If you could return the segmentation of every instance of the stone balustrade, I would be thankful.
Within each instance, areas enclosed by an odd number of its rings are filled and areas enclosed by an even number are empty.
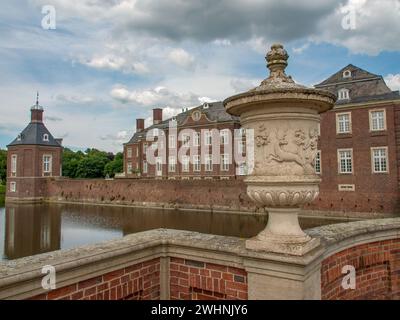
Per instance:
[[[303,256],[294,256],[247,250],[244,239],[203,234],[185,231],[160,229],[133,234],[123,238],[102,243],[48,253],[0,263],[0,299],[208,299],[381,299],[398,299],[400,291],[400,218],[360,221],[319,227],[305,231],[311,236],[320,239],[321,246]],[[43,290],[41,283],[44,276],[41,272],[44,265],[53,265],[56,270],[56,290]],[[346,265],[354,265],[356,272],[356,289],[343,289],[341,285],[344,275],[341,268]]]

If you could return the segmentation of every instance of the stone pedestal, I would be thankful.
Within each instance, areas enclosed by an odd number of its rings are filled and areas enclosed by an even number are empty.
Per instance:
[[[247,241],[246,248],[253,250],[280,253],[301,256],[316,248],[320,242],[316,239],[312,239],[301,230],[298,221],[298,213],[302,205],[312,202],[318,195],[320,179],[315,173],[314,163],[316,158],[319,130],[320,114],[332,108],[336,98],[332,93],[326,91],[308,88],[295,83],[284,71],[287,65],[288,55],[281,44],[277,44],[272,46],[266,57],[267,65],[270,70],[270,76],[257,87],[247,92],[228,98],[223,102],[228,113],[240,116],[243,128],[254,133],[254,141],[247,141],[248,150],[254,150],[254,162],[248,163],[250,172],[245,180],[248,196],[260,206],[265,207],[269,213],[269,220],[266,229],[254,238]],[[246,154],[249,161],[252,155]]]
[[[299,224],[298,217],[298,208],[267,208],[269,215],[267,227],[255,237],[246,241],[246,248],[253,250],[274,252],[295,255],[303,255],[318,246],[320,242],[319,239],[312,239],[311,237],[304,233]]]

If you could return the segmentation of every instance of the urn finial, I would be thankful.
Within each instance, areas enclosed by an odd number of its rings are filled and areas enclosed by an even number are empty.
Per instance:
[[[288,61],[289,56],[287,52],[284,48],[282,44],[276,43],[271,46],[271,50],[267,52],[265,59],[266,59],[267,63],[267,67],[269,68],[270,72],[270,77],[279,77],[286,78],[285,72],[285,68],[286,68],[288,64],[287,59]]]

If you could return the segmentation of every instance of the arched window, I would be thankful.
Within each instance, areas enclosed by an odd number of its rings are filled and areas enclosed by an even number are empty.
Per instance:
[[[43,141],[49,141],[49,135],[47,134],[43,134]]]
[[[351,71],[349,70],[345,70],[343,73],[343,78],[351,78]]]
[[[338,91],[338,100],[346,100],[350,99],[349,94],[349,90],[344,88]]]

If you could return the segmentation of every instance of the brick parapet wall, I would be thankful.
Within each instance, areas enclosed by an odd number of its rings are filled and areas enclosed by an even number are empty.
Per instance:
[[[159,300],[160,296],[160,258],[137,264],[117,270],[73,284],[50,291],[47,293],[30,298],[32,300]]]
[[[322,299],[331,300],[338,299],[342,300],[365,299],[400,299],[400,239],[380,241],[355,246],[339,252],[329,257],[322,262],[321,271],[321,281]],[[342,286],[342,281],[345,275],[342,270],[345,265],[354,266],[356,273],[356,289],[344,289]]]
[[[170,298],[173,300],[246,300],[248,296],[247,272],[243,269],[215,264],[179,258],[170,258]]]

